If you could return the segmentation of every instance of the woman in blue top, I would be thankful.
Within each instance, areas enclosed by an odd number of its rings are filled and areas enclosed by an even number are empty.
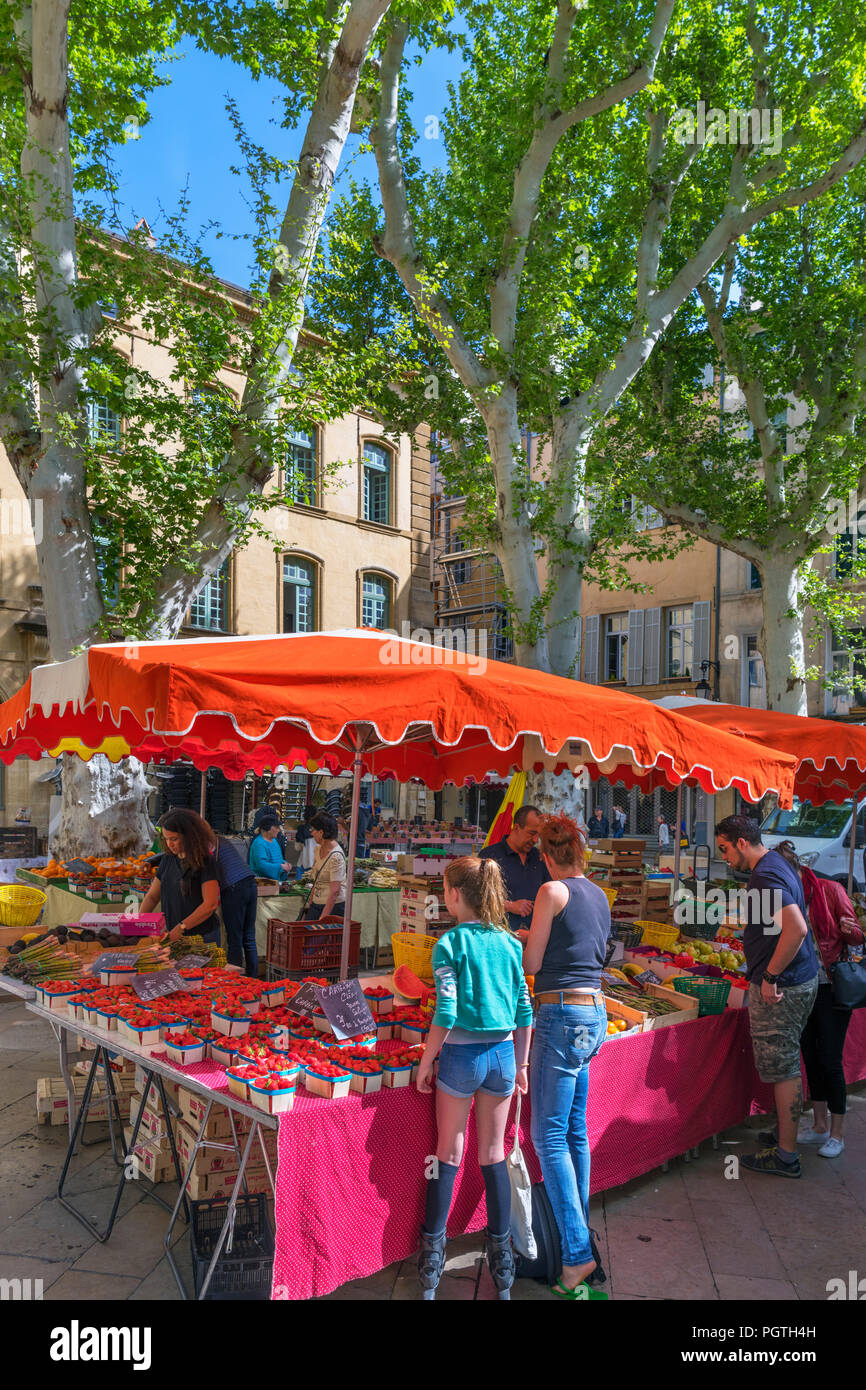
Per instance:
[[[249,857],[250,866],[255,875],[282,881],[288,877],[289,867],[285,861],[277,839],[279,832],[279,823],[276,816],[262,818],[250,848]]]
[[[607,1019],[600,979],[611,929],[610,907],[602,890],[583,876],[585,839],[577,823],[566,816],[547,816],[540,830],[540,848],[552,880],[537,892],[530,931],[517,933],[525,942],[524,967],[534,978],[536,1024],[531,1063],[532,1137],[559,1232],[563,1265],[554,1293],[569,1299],[605,1298],[584,1283],[596,1267],[588,1224],[590,1157],[586,1123],[589,1064],[606,1037]]]
[[[426,1300],[433,1300],[445,1260],[446,1226],[456,1177],[463,1155],[466,1123],[474,1102],[479,1160],[485,1187],[488,1221],[488,1260],[500,1299],[508,1299],[515,1272],[510,1233],[511,1195],[504,1150],[504,1138],[513,1090],[526,1091],[532,1013],[518,944],[504,928],[506,893],[499,865],[492,861],[466,856],[449,864],[444,877],[445,906],[456,922],[435,945],[432,958],[437,1004],[417,1080],[418,1091],[430,1093],[434,1059],[439,1056],[436,1102],[437,1133],[436,1172],[428,1184],[418,1272]]]

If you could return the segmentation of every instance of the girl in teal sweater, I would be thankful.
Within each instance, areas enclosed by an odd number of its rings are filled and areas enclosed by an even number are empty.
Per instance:
[[[465,856],[447,867],[444,880],[445,906],[457,923],[439,939],[432,953],[437,1005],[417,1079],[418,1091],[430,1093],[434,1059],[440,1058],[436,1083],[437,1148],[435,1170],[428,1186],[419,1260],[419,1276],[425,1300],[433,1300],[445,1260],[446,1226],[456,1177],[463,1157],[466,1123],[474,1102],[478,1143],[478,1157],[485,1186],[488,1220],[488,1260],[500,1299],[508,1299],[515,1272],[510,1233],[511,1195],[504,1150],[504,1138],[513,1091],[526,1092],[532,1013],[522,965],[522,948],[504,927],[506,893],[499,866],[492,860]]]

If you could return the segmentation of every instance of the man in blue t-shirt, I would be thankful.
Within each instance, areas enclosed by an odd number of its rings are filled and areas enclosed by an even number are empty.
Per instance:
[[[778,1141],[774,1146],[740,1158],[741,1164],[752,1171],[787,1177],[802,1176],[796,1138],[802,1106],[800,1038],[817,996],[818,964],[807,922],[805,900],[799,875],[780,854],[762,845],[759,823],[745,815],[728,816],[715,827],[720,856],[733,868],[750,874],[746,905],[747,922],[743,941],[749,990],[749,1019],[756,1067],[762,1081],[773,1085],[778,1122]]]

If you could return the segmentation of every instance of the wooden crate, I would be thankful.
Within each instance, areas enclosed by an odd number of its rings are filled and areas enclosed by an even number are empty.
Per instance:
[[[642,1032],[647,1030],[646,1025],[650,1021],[648,1015],[616,1000],[605,995],[604,1000],[608,1019],[624,1019],[628,1025],[628,1031]]]
[[[660,985],[649,985],[646,991],[650,996],[654,996],[676,1005],[677,1013],[658,1016],[650,1016],[644,1031],[655,1030],[684,1022],[691,1022],[698,1018],[699,1010],[699,1002],[697,998],[681,994],[671,988]]]
[[[642,854],[646,846],[646,840],[639,838],[632,838],[622,837],[618,839],[610,837],[597,839],[594,844],[600,852],[631,855],[635,853]],[[593,855],[597,851],[593,848]]]

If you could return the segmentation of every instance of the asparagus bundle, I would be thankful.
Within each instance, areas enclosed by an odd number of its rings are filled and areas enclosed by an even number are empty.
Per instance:
[[[64,951],[55,938],[49,938],[26,947],[7,960],[4,973],[28,983],[34,983],[44,979],[75,979],[81,974],[81,961]]]

